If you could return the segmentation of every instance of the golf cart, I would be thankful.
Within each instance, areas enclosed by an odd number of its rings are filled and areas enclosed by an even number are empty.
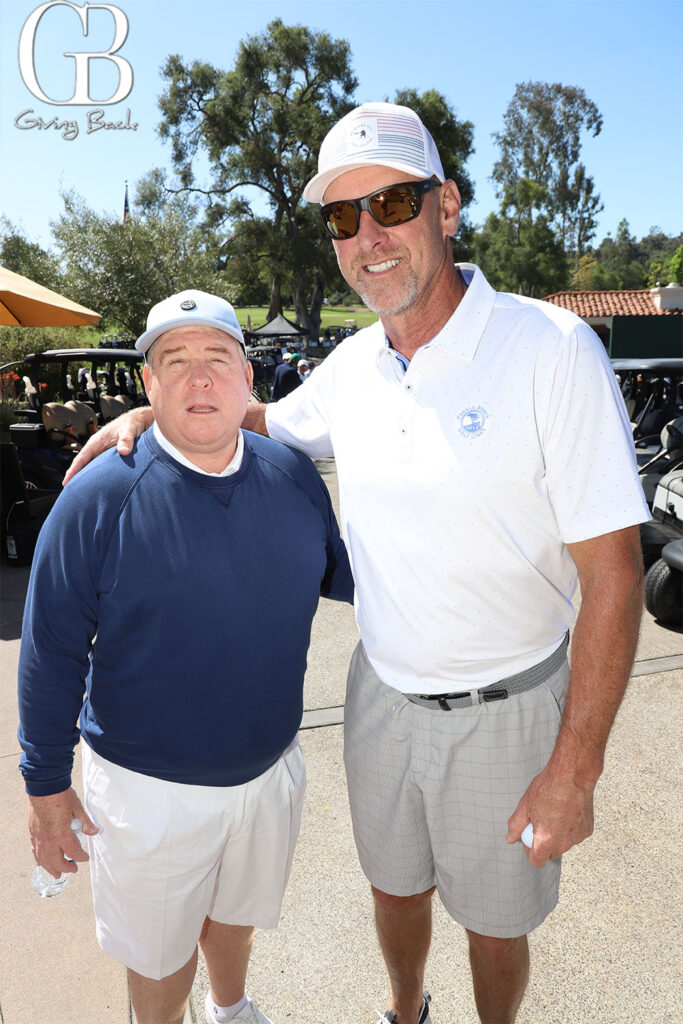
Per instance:
[[[666,626],[683,629],[683,465],[662,477],[656,491],[652,510],[653,522],[641,525],[641,538],[646,565],[650,560],[645,579],[645,603],[648,610]]]
[[[30,487],[59,490],[63,475],[78,451],[100,426],[136,405],[147,404],[141,374],[142,354],[132,349],[107,348],[94,349],[60,349],[27,355],[19,366],[25,387],[26,406],[17,410],[19,421],[10,425],[10,440],[16,449],[26,483]],[[51,400],[45,400],[46,386],[41,378],[56,376],[56,383],[51,389]]]
[[[613,359],[612,366],[620,385],[632,427],[639,473],[648,505],[652,508],[657,487],[662,478],[683,461],[683,358],[658,358],[654,359]]]
[[[645,570],[645,606],[663,625],[683,629],[683,358],[658,358],[654,359],[614,359],[611,364],[618,379],[632,426],[640,477],[647,502],[651,509],[654,520],[640,525],[641,544]]]

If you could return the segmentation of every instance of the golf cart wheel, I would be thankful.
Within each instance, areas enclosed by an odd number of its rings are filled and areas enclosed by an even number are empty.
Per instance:
[[[651,566],[645,577],[645,604],[648,611],[665,625],[675,627],[683,627],[683,573],[671,568],[664,560],[660,559]]]

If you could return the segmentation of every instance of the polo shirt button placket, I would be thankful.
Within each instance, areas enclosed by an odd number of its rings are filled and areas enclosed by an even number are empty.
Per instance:
[[[403,392],[402,399],[402,409],[399,421],[399,461],[403,463],[411,461],[413,456],[414,426],[415,407],[413,399],[413,385],[404,381],[402,388]]]

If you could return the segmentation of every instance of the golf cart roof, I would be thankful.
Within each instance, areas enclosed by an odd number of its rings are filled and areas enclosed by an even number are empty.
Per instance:
[[[24,357],[27,362],[40,362],[51,363],[85,361],[96,363],[118,362],[139,363],[143,361],[143,354],[133,349],[99,348],[76,348],[68,349],[47,350],[46,352],[29,354]]]
[[[683,358],[651,358],[649,359],[612,359],[611,364],[614,372],[628,372],[632,371],[670,375],[683,375]]]

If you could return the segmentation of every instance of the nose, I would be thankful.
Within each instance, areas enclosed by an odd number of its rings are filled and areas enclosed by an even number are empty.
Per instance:
[[[377,222],[368,211],[362,210],[360,216],[357,237],[360,245],[366,247],[371,247],[385,240],[388,236],[387,229]]]
[[[208,364],[203,360],[193,360],[190,367],[190,376],[189,380],[192,387],[199,388],[205,388],[212,386],[212,379],[209,370]]]

